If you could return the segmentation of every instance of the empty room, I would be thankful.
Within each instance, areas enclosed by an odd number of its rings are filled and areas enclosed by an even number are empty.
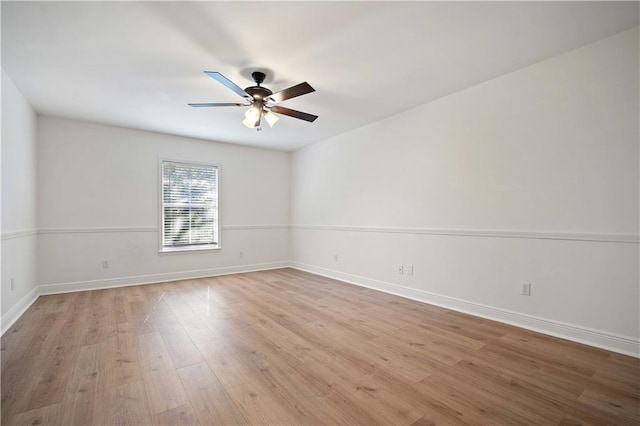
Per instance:
[[[156,2],[2,1],[1,5],[1,424],[15,425],[640,425],[640,82],[639,1],[624,2],[369,2]]]

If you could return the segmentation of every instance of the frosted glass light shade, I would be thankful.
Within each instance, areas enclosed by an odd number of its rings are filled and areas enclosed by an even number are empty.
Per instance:
[[[245,112],[245,118],[242,123],[247,127],[250,128],[254,128],[258,122],[261,112],[257,107],[254,106],[250,108]]]
[[[273,127],[279,119],[279,117],[270,111],[267,111],[264,115],[264,117],[270,126],[271,127]]]

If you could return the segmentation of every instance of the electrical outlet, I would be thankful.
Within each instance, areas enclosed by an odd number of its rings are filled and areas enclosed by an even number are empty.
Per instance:
[[[10,290],[13,291],[14,291],[15,287],[15,280],[16,279],[12,278],[10,280]]]
[[[404,273],[404,269],[403,265],[399,265],[397,270],[399,275],[403,275]]]
[[[239,258],[243,258],[244,257],[244,253],[241,249],[241,251],[239,251]]]
[[[333,258],[334,262],[338,262],[338,255],[337,253],[333,255]]]
[[[406,271],[406,275],[413,276],[414,271],[413,266],[414,265],[405,265],[404,268],[405,273]]]
[[[521,283],[521,295],[527,296],[531,296],[531,283]]]
[[[103,269],[104,267],[105,269],[110,267],[109,261],[107,260],[103,260],[102,265]]]

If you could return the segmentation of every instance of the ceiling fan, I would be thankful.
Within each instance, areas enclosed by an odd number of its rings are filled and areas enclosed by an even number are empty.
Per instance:
[[[316,90],[306,82],[301,83],[275,93],[265,87],[260,86],[266,77],[265,73],[258,71],[254,71],[251,75],[256,85],[245,88],[244,90],[227,78],[218,72],[204,71],[205,74],[219,82],[237,94],[243,97],[249,103],[193,103],[187,104],[193,107],[208,107],[249,106],[250,108],[246,111],[243,123],[246,127],[261,130],[260,126],[262,117],[266,120],[271,127],[280,119],[275,113],[286,115],[295,118],[311,122],[315,121],[318,116],[276,105],[282,101],[310,93]]]

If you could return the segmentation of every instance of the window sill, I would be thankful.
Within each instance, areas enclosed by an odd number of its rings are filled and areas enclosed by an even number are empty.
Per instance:
[[[191,246],[179,247],[161,248],[158,253],[162,255],[167,254],[179,254],[184,253],[203,252],[220,250],[222,248],[218,245],[209,245],[205,246]]]

